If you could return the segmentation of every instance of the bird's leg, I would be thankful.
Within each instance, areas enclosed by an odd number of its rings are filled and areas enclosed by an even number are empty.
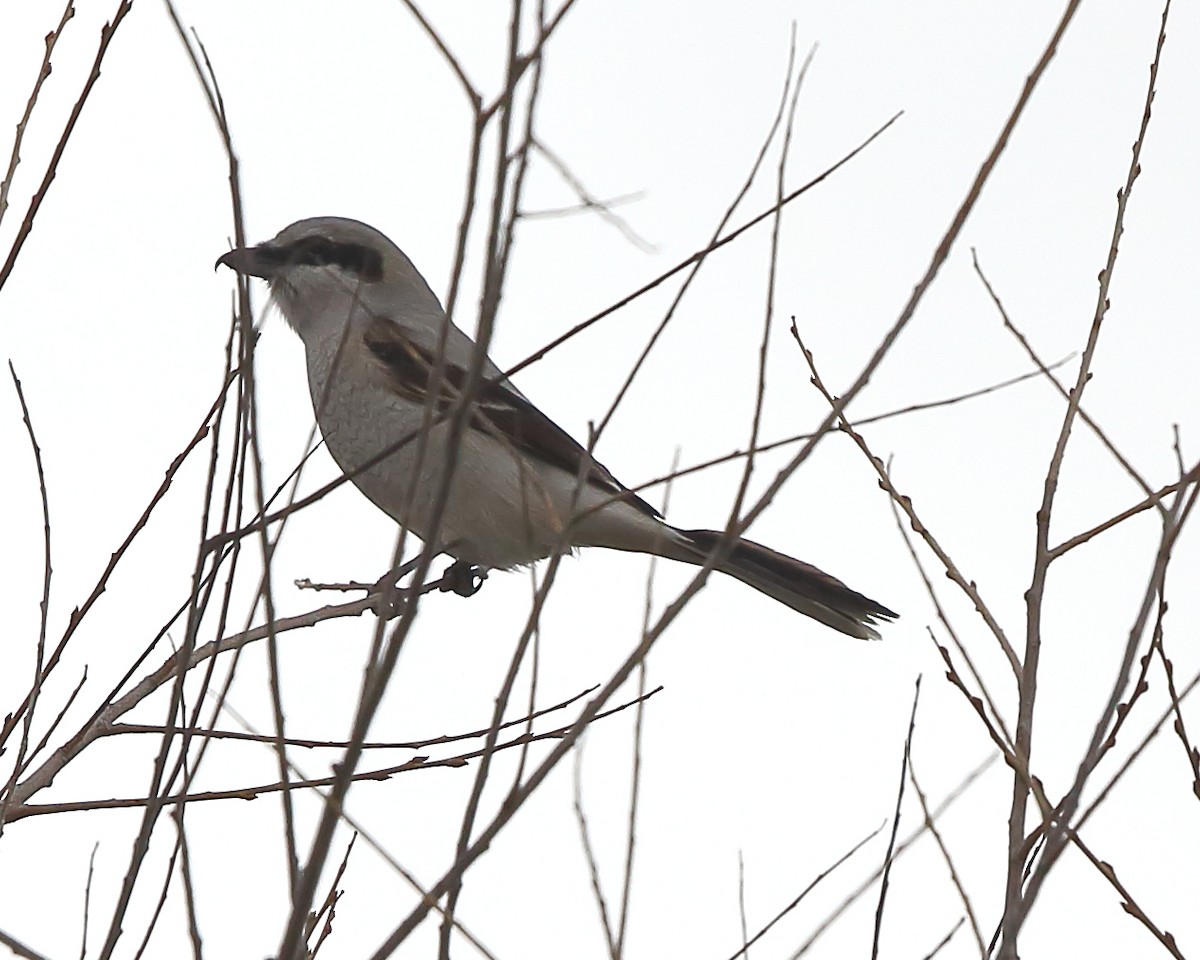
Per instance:
[[[453,592],[460,596],[467,597],[473,596],[481,587],[488,574],[487,569],[462,560],[455,560],[442,576],[439,588],[442,592]]]

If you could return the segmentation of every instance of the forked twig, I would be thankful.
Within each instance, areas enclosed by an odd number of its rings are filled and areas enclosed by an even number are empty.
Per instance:
[[[10,359],[8,364],[32,451],[39,489],[43,521],[43,589],[40,604],[39,629],[35,657],[34,674],[31,687],[26,697],[21,736],[11,774],[0,796],[0,833],[2,835],[14,788],[25,766],[33,717],[42,687],[52,574],[50,517],[44,465],[21,382]],[[47,38],[47,59],[53,43]],[[0,747],[5,742],[0,737]]]
[[[1050,564],[1053,560],[1049,539],[1049,528],[1065,452],[1091,372],[1103,321],[1109,308],[1109,290],[1116,262],[1129,198],[1140,171],[1140,155],[1148,131],[1171,2],[1165,0],[1139,128],[1124,186],[1119,192],[1106,264],[1100,273],[1095,310],[1075,382],[1046,473],[1042,500],[1036,516],[1036,547],[1031,584],[1026,594],[1027,630],[1020,682],[1016,742],[1018,756],[1030,756],[1041,644],[1042,609]],[[1009,862],[999,960],[1016,960],[1019,933],[1050,869],[1054,866],[1068,839],[1064,827],[1074,818],[1082,790],[1096,763],[1105,734],[1126,687],[1154,594],[1160,590],[1165,567],[1181,518],[1182,492],[1164,523],[1164,533],[1142,607],[1129,634],[1118,675],[1079,766],[1072,786],[1058,808],[1057,825],[1047,831],[1045,847],[1027,882],[1022,885],[1026,851],[1025,824],[1029,784],[1014,776],[1009,822]]]

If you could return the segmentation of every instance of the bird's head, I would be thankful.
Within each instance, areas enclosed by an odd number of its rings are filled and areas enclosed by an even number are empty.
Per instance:
[[[265,279],[270,286],[272,298],[290,324],[304,339],[327,318],[337,318],[343,324],[348,312],[360,306],[373,313],[375,303],[429,305],[440,310],[435,296],[406,255],[383,233],[360,221],[338,217],[320,217],[301,220],[286,227],[271,240],[256,245],[230,250],[215,261],[243,275]]]

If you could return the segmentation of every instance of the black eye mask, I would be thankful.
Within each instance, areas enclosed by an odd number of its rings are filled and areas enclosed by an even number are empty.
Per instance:
[[[335,265],[355,275],[363,282],[379,282],[383,276],[382,258],[379,252],[369,247],[349,242],[337,242],[324,237],[310,236],[286,246],[262,245],[257,251],[264,264],[282,265]]]

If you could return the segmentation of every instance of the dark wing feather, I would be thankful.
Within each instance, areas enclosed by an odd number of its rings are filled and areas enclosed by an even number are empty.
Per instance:
[[[475,395],[476,416],[485,421],[499,438],[524,454],[578,477],[587,451],[565,431],[501,379],[484,379]],[[397,324],[384,318],[375,318],[364,334],[364,344],[382,366],[391,387],[400,395],[422,405],[429,403],[435,366],[435,356],[408,338]],[[619,482],[603,465],[592,459],[586,474],[588,481],[651,516],[660,517],[655,509]],[[438,412],[445,413],[459,394],[466,379],[466,370],[444,361],[435,403]]]

